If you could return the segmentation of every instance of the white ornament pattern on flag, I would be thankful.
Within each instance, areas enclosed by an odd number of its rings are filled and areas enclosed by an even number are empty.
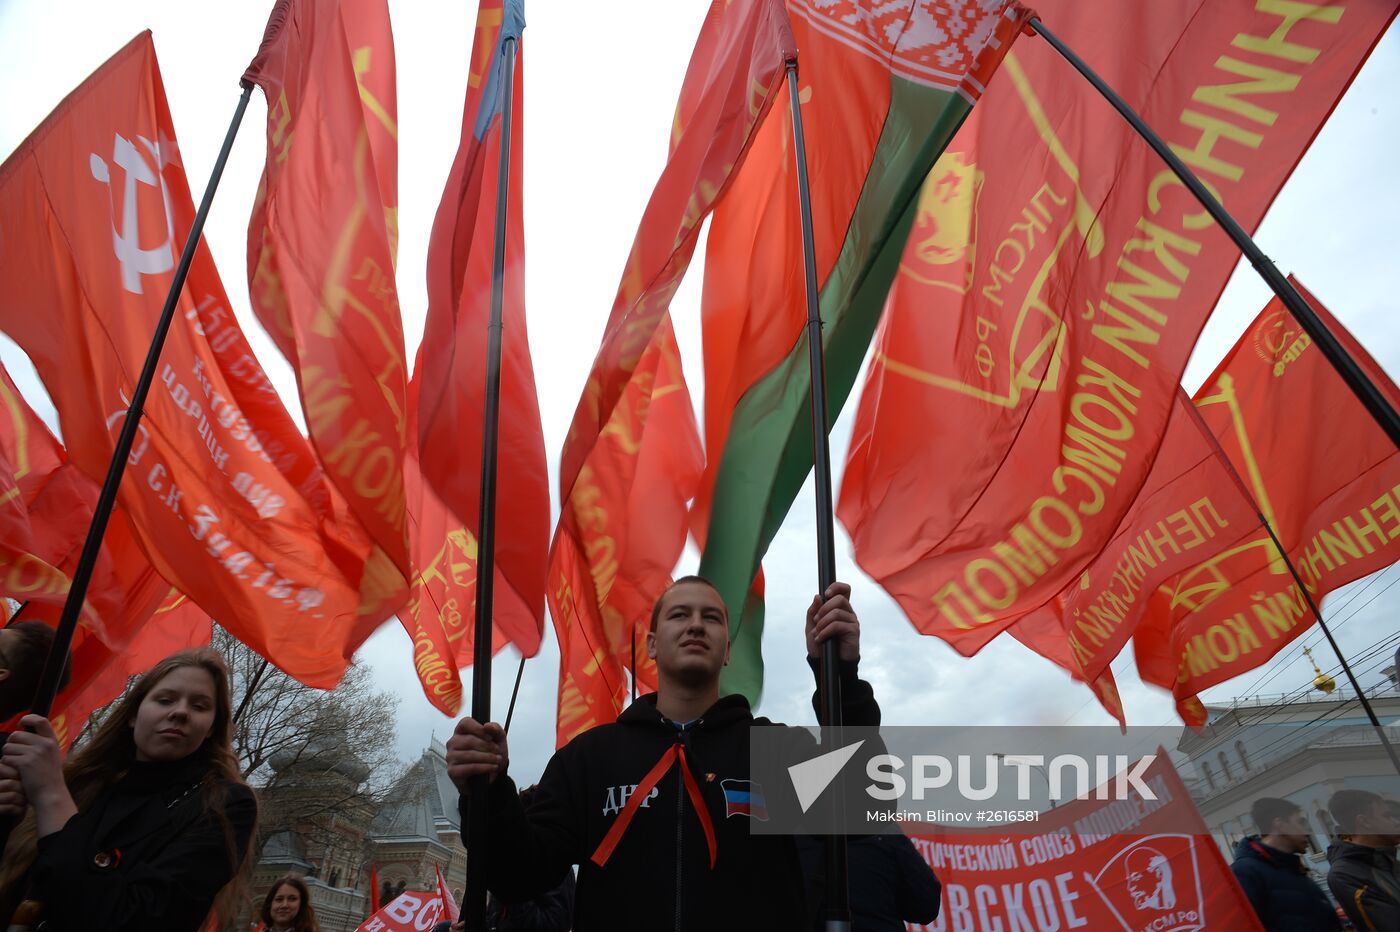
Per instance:
[[[890,67],[891,71],[909,80],[958,93],[974,101],[985,88],[977,75],[977,60],[987,46],[997,47],[1007,39],[1010,9],[1004,0],[789,0],[792,12],[809,22],[813,28]]]

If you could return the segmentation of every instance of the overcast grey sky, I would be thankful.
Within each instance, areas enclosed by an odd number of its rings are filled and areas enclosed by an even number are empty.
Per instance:
[[[553,489],[559,448],[597,345],[638,220],[664,161],[675,99],[707,3],[696,0],[617,0],[605,5],[538,0],[528,4],[525,40],[525,200],[528,312]],[[0,1],[0,157],[6,156],[75,85],[138,31],[152,28],[190,186],[199,196],[237,100],[237,79],[258,47],[270,3]],[[1294,272],[1393,374],[1400,369],[1400,338],[1393,281],[1400,127],[1400,37],[1392,27],[1277,201],[1256,237],[1283,270]],[[838,567],[853,584],[863,623],[863,674],[874,683],[888,724],[1088,724],[1108,721],[1084,688],[1006,637],[970,660],[914,631],[892,600],[859,572],[838,525]],[[426,304],[424,276],[427,236],[458,139],[475,2],[391,1],[398,57],[400,201],[399,290],[409,348],[417,345]],[[810,482],[766,559],[770,617],[764,650],[769,684],[758,711],[782,722],[810,722],[811,677],[802,656],[801,613],[816,587]],[[265,104],[256,92],[205,231],[230,298],[261,359],[299,420],[293,376],[247,309],[245,230],[264,156]],[[452,724],[424,701],[412,669],[410,642],[397,622],[373,636],[361,652],[382,686],[401,696],[399,755],[415,758],[434,733],[445,738]],[[527,664],[512,736],[512,771],[527,782],[537,776],[552,749],[558,653],[547,621],[545,649]],[[1248,268],[1236,272],[1187,369],[1184,385],[1193,390],[1270,296]],[[1339,619],[1337,637],[1351,654],[1395,632],[1391,570],[1346,604],[1365,580],[1329,599],[1323,614]],[[1205,697],[1218,702],[1242,692],[1284,692],[1305,686],[1313,675],[1300,650],[1289,649],[1276,664],[1217,687]],[[692,394],[701,402],[698,299],[700,254],[673,306]],[[1168,697],[1137,682],[1128,652],[1114,665],[1130,724],[1153,725],[1175,720]],[[0,358],[44,417],[53,413],[22,353],[0,335]],[[517,658],[506,650],[495,665],[493,711],[504,717]],[[851,426],[843,416],[832,435],[838,476]],[[1362,663],[1364,685],[1378,681],[1380,663]],[[1325,646],[1313,652],[1325,670],[1337,668]],[[699,558],[688,549],[678,571],[693,571]],[[1313,629],[1298,643],[1317,646],[1322,636]]]

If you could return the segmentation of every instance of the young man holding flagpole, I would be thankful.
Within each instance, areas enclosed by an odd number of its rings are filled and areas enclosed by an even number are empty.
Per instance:
[[[528,899],[557,884],[574,863],[580,865],[573,930],[652,928],[663,922],[677,929],[806,929],[813,915],[806,901],[793,836],[750,834],[750,820],[766,820],[765,788],[749,779],[749,727],[772,723],[754,717],[743,695],[720,696],[719,675],[729,658],[728,614],[723,599],[708,581],[691,575],[671,584],[654,606],[645,649],[657,666],[658,690],[637,700],[615,722],[588,730],[560,749],[548,763],[529,811],[522,807],[508,769],[506,736],[499,725],[462,718],[447,746],[448,773],[464,794],[472,776],[490,775],[488,889],[505,900]],[[837,582],[808,607],[806,623],[807,654],[815,673],[822,642],[833,639],[838,643],[843,722],[849,725],[879,725],[880,712],[869,684],[858,678],[859,620],[849,601],[850,586]]]

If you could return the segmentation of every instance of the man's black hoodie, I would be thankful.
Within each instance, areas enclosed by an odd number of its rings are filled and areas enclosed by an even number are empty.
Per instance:
[[[613,724],[594,727],[555,753],[539,782],[528,815],[521,806],[514,782],[504,775],[491,784],[487,884],[492,893],[507,901],[529,899],[557,884],[572,864],[580,864],[573,930],[579,932],[634,930],[756,930],[806,929],[809,916],[795,844],[790,836],[750,835],[750,816],[740,812],[738,791],[751,791],[750,803],[792,788],[749,786],[749,727],[772,723],[754,717],[742,695],[724,696],[698,720],[682,728],[659,714],[654,693],[636,700]],[[643,801],[603,867],[591,860],[636,786],[678,741],[702,797],[715,835],[717,857],[713,868],[702,822],[685,787],[682,767],[674,763]],[[856,677],[856,663],[841,663],[842,720],[851,725],[879,725],[879,710],[869,685]],[[805,732],[772,730],[773,740],[811,740]]]

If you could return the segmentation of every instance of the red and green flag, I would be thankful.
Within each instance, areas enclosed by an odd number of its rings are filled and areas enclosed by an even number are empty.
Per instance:
[[[694,253],[703,219],[727,193],[782,85],[784,61],[795,53],[785,11],[777,0],[737,4],[717,0],[711,6],[693,52],[679,98],[668,160],[642,216],[603,338],[560,456],[561,513],[550,552],[547,596],[561,651],[558,739],[561,745],[580,730],[614,719],[626,697],[625,669],[644,684],[654,678],[639,643],[650,605],[664,588],[684,545],[688,523],[686,510],[704,461],[669,318],[669,306]]]
[[[1030,13],[1012,0],[953,3],[789,0],[787,8],[799,55],[799,95],[808,150],[830,413],[834,417],[848,396],[874,332],[914,217],[921,182],[970,110]],[[707,469],[693,511],[693,530],[703,549],[700,573],[716,583],[730,608],[734,658],[725,672],[725,688],[756,698],[761,688],[761,612],[749,597],[762,557],[811,469],[812,455],[802,256],[788,95],[781,91],[728,195],[716,208],[707,247],[704,295]]]

